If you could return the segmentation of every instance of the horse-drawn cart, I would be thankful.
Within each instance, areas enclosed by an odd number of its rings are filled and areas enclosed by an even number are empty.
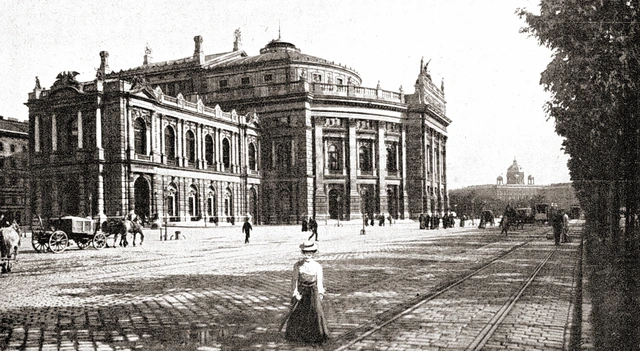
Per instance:
[[[38,216],[32,223],[32,246],[38,252],[51,251],[55,253],[61,253],[70,245],[70,241],[74,241],[79,249],[84,249],[91,245],[96,249],[104,248],[106,244],[106,236],[101,232],[96,230],[95,224],[93,220],[89,218],[67,216],[49,220],[45,222]]]

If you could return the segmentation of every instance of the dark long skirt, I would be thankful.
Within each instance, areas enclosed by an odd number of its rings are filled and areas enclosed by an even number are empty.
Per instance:
[[[302,297],[296,307],[295,304],[295,298],[292,299],[295,307],[291,314],[287,324],[285,338],[290,341],[309,343],[324,343],[328,338],[328,330],[320,299],[317,290],[316,283],[310,286],[306,285],[299,285],[298,289]]]

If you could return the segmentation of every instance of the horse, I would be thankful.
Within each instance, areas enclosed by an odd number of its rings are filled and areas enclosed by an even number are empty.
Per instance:
[[[18,248],[21,244],[21,230],[18,224],[14,221],[11,226],[0,229],[0,258],[2,269],[2,273],[6,273],[11,272],[11,260],[16,260],[17,256]]]
[[[113,234],[114,236],[113,244],[112,244],[115,249],[118,236],[120,234],[120,241],[119,245],[124,247],[128,246],[127,234],[132,232],[133,236],[133,246],[135,246],[135,240],[138,233],[141,235],[141,239],[140,244],[141,245],[144,239],[144,235],[142,231],[142,226],[138,220],[133,220],[114,218],[112,218],[102,223],[101,228],[102,232],[107,236]]]
[[[144,235],[142,229],[143,226],[141,222],[142,221],[137,218],[136,219],[130,220],[127,219],[123,220],[124,225],[126,229],[125,233],[132,233],[133,235],[133,241],[132,239],[133,246],[136,246],[135,242],[137,233],[138,234],[140,234],[141,238],[139,245],[143,245],[142,244],[144,240]]]

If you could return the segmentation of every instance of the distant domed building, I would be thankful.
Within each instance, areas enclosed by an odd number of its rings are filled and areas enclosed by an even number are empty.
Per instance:
[[[512,202],[529,200],[537,196],[544,198],[547,202],[556,204],[560,208],[571,210],[573,214],[577,207],[579,214],[579,205],[573,188],[571,183],[562,183],[547,185],[536,185],[533,175],[526,176],[526,182],[524,169],[517,162],[514,157],[513,163],[507,168],[506,177],[506,184],[504,183],[505,177],[500,174],[496,179],[496,184],[478,185],[452,190],[450,195],[466,191],[475,191],[477,195],[491,197],[508,203]],[[493,208],[493,210],[501,211],[502,209]]]
[[[531,174],[527,179],[527,183],[525,185],[525,174],[522,167],[517,162],[515,158],[514,159],[512,165],[508,167],[506,174],[507,183],[503,184],[503,177],[501,176],[497,177],[496,192],[496,196],[502,200],[509,201],[525,199],[533,197],[537,195],[539,190],[542,187],[534,185],[534,178]]]

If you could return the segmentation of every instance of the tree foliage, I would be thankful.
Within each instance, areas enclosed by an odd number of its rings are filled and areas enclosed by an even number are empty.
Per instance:
[[[564,138],[563,147],[570,157],[568,165],[577,195],[588,219],[600,224],[605,224],[614,238],[617,230],[619,207],[626,207],[627,233],[633,233],[634,221],[629,221],[637,211],[638,195],[638,174],[637,170],[639,131],[637,107],[639,102],[639,56],[640,50],[639,1],[575,0],[541,0],[539,14],[534,14],[522,8],[516,12],[527,24],[521,31],[537,38],[539,44],[553,50],[552,60],[541,75],[540,83],[552,96],[544,107],[548,117],[554,119],[556,132]]]

